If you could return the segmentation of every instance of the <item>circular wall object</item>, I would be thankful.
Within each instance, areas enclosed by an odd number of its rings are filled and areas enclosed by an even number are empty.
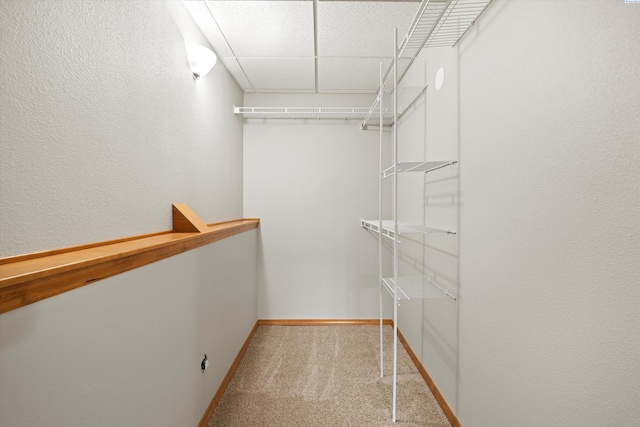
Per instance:
[[[437,70],[434,81],[435,87],[436,90],[440,90],[443,86],[445,77],[445,72],[443,67],[441,67]]]

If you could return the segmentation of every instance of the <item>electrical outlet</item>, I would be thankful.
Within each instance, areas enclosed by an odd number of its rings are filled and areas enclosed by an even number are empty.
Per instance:
[[[206,352],[200,366],[201,368],[201,373],[204,374],[204,373],[208,367],[209,363],[209,362]]]

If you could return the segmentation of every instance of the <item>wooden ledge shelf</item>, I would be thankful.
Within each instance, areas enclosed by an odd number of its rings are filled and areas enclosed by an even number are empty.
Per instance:
[[[172,207],[173,213],[173,231],[168,231],[85,245],[5,258],[0,259],[0,314],[141,266],[149,264],[172,256],[258,227],[260,219],[242,219],[205,225],[186,205],[175,203]]]

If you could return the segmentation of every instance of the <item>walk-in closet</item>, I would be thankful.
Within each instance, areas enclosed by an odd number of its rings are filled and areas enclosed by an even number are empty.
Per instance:
[[[126,0],[0,0],[0,426],[7,426],[403,426],[640,426],[640,119],[640,0]]]

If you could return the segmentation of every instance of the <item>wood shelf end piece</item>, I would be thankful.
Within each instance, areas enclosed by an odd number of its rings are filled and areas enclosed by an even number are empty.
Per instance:
[[[173,232],[187,232],[203,233],[209,230],[209,227],[185,204],[172,204],[172,212]]]

